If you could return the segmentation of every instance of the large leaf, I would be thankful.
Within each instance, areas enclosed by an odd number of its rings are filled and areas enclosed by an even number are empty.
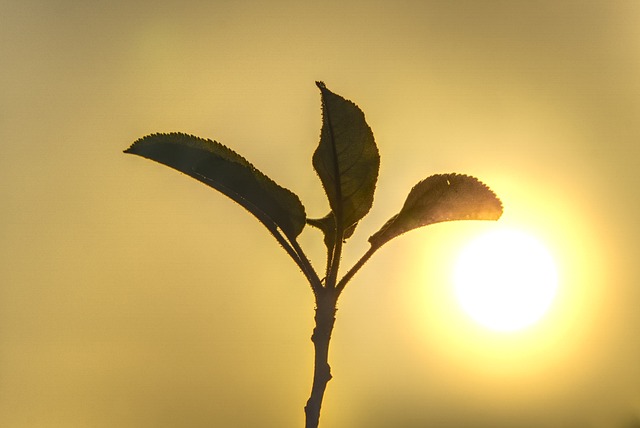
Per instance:
[[[364,114],[355,104],[328,90],[322,82],[317,82],[322,98],[323,121],[320,142],[313,156],[313,165],[323,184],[337,226],[343,231],[355,226],[358,221],[368,213],[372,205],[379,167],[380,159],[372,132],[365,120]]]
[[[218,142],[180,133],[154,134],[138,139],[125,153],[136,154],[169,166],[194,178],[218,190],[240,204],[259,219],[267,227],[273,232],[278,226],[291,241],[298,236],[304,227],[306,218],[304,207],[297,196],[290,191],[278,185],[258,170],[244,158]]]
[[[394,216],[377,232],[368,239],[373,247],[379,247],[391,239],[408,231],[416,228],[434,223],[457,220],[496,220],[502,215],[502,204],[495,194],[485,185],[474,177],[456,174],[438,174],[427,178],[412,188],[400,212]]]

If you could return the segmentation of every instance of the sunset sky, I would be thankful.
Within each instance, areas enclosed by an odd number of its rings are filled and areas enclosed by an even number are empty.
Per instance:
[[[308,1],[181,0],[140,1],[0,0],[0,426],[10,428],[94,427],[107,428],[301,427],[313,376],[313,297],[304,277],[262,225],[232,200],[165,166],[121,152],[135,140],[149,133],[179,131],[217,140],[243,155],[265,174],[300,197],[310,218],[324,216],[329,206],[311,162],[321,127],[320,95],[315,80],[359,105],[373,131],[382,159],[373,208],[346,245],[343,266],[349,268],[368,248],[367,238],[399,209],[412,185],[434,173],[456,172],[477,176],[501,197],[505,213],[499,222],[454,222],[429,226],[391,241],[356,275],[341,297],[330,353],[333,376],[322,408],[320,428],[640,428],[640,81],[640,2],[635,0],[505,1],[450,0]],[[523,230],[545,243],[559,268],[558,294],[547,315],[531,328],[511,333],[489,332],[466,317],[452,295],[452,269],[459,250],[473,237],[500,226]],[[306,228],[299,241],[319,271],[324,267],[322,235]]]

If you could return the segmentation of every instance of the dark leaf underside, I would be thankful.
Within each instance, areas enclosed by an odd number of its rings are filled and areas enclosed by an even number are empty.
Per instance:
[[[290,191],[280,186],[258,170],[244,158],[218,142],[180,133],[154,134],[138,139],[125,153],[136,154],[171,167],[194,178],[223,193],[241,205],[254,215],[268,228],[274,232],[278,227],[290,240],[294,240],[305,226],[306,217],[304,208],[298,197]]]

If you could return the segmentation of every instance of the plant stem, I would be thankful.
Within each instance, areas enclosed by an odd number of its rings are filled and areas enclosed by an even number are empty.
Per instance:
[[[338,297],[335,289],[331,289],[323,288],[322,293],[316,296],[316,302],[315,325],[311,339],[314,345],[315,354],[314,363],[314,372],[312,388],[310,396],[305,407],[305,411],[306,419],[305,428],[318,428],[320,413],[323,398],[327,384],[332,377],[328,360],[328,353],[330,340],[335,321],[337,298]]]

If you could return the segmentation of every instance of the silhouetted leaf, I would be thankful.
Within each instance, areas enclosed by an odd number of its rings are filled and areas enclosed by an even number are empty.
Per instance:
[[[320,142],[313,156],[313,165],[321,180],[337,225],[344,231],[355,226],[358,221],[367,214],[372,206],[380,159],[371,128],[367,125],[363,112],[353,103],[329,91],[322,82],[316,82],[321,91],[323,118]]]
[[[179,133],[153,134],[137,140],[125,153],[136,154],[169,166],[194,178],[221,192],[240,204],[259,219],[267,227],[272,231],[279,227],[290,240],[294,240],[304,228],[306,217],[304,208],[298,197],[290,191],[278,185],[258,170],[244,158],[228,148],[217,142]]]
[[[335,218],[332,212],[330,212],[325,217],[318,219],[307,219],[306,222],[310,225],[319,229],[324,233],[324,243],[329,250],[332,250],[335,244],[336,230]],[[355,223],[347,228],[344,233],[343,239],[345,240],[351,237],[355,230],[357,223]]]
[[[400,212],[390,219],[380,230],[370,237],[369,241],[373,247],[379,247],[391,239],[410,230],[423,226],[440,222],[458,220],[496,220],[502,215],[502,204],[495,194],[485,185],[474,177],[456,174],[438,174],[427,178],[412,188]]]

